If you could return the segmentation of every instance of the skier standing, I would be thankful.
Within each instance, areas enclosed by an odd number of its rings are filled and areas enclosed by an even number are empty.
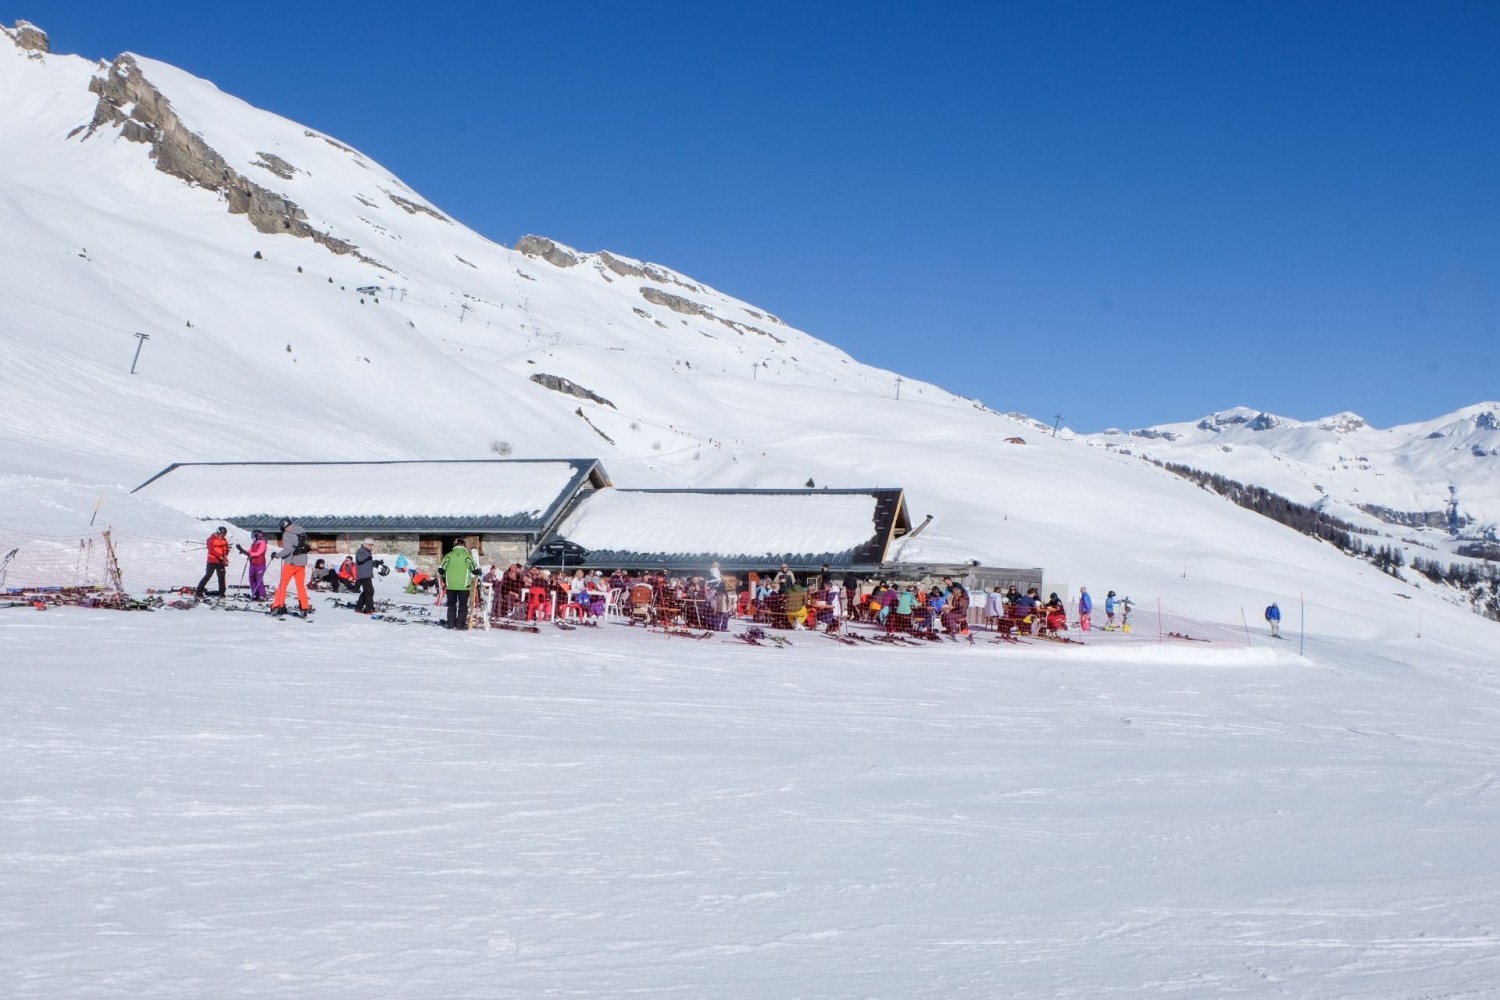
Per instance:
[[[1078,604],[1080,631],[1087,632],[1091,630],[1092,599],[1088,592],[1086,587],[1080,587],[1080,595]]]
[[[267,545],[262,531],[257,529],[252,532],[252,543],[248,550],[237,544],[235,548],[249,559],[249,575],[250,599],[254,601],[264,601],[267,595],[264,580],[267,557]]]
[[[1280,629],[1281,613],[1278,604],[1274,602],[1266,608],[1264,615],[1265,619],[1269,624],[1272,637],[1280,638]]]
[[[1117,603],[1116,593],[1111,589],[1107,594],[1105,605],[1106,623],[1105,630],[1115,630],[1115,611]]]
[[[195,596],[200,602],[206,598],[205,589],[211,577],[217,575],[218,589],[217,597],[223,599],[226,595],[226,574],[229,558],[229,544],[227,538],[227,527],[221,526],[207,539],[207,564],[205,573],[195,589]]]
[[[455,540],[454,548],[443,558],[440,570],[447,593],[447,613],[446,622],[448,629],[464,630],[468,629],[468,609],[471,581],[480,568],[461,538]]]
[[[356,600],[354,608],[356,613],[369,614],[374,613],[374,588],[373,579],[376,562],[374,558],[374,539],[366,537],[354,556],[355,572],[355,581],[359,591],[359,596]]]
[[[270,611],[274,615],[286,615],[285,603],[289,584],[295,583],[302,617],[307,617],[309,606],[306,583],[307,557],[311,545],[304,529],[290,518],[283,518],[280,525],[282,548],[271,555],[271,559],[281,559],[282,565],[279,580]]]

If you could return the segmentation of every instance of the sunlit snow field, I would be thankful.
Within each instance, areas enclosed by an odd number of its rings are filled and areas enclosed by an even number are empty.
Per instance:
[[[1500,880],[1494,858],[1500,701],[1493,692],[1396,660],[1357,658],[1262,637],[1241,650],[1094,633],[1086,646],[853,648],[805,634],[789,649],[665,637],[617,626],[537,635],[464,632],[363,620],[327,605],[306,622],[206,610],[136,613],[11,609],[0,613],[0,967],[15,970],[7,995],[21,997],[1156,997],[1164,995],[1330,998],[1493,995],[1500,978]]]

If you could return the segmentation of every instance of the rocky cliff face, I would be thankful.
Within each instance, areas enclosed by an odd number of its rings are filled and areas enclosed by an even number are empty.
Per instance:
[[[0,31],[11,38],[13,42],[19,49],[44,54],[50,52],[50,41],[46,32],[28,22],[17,19],[14,28],[6,28],[0,24]]]
[[[229,167],[223,158],[181,122],[167,98],[148,80],[132,56],[124,54],[110,64],[104,76],[92,79],[89,89],[99,97],[92,123],[74,130],[86,140],[102,128],[116,125],[124,138],[150,146],[152,158],[159,170],[222,195],[231,214],[244,214],[259,232],[279,233],[312,240],[337,254],[350,255],[375,266],[384,266],[360,252],[354,244],[329,236],[308,224],[306,213],[289,199],[253,181]],[[290,177],[295,168],[270,154],[262,153],[263,166],[278,176]]]

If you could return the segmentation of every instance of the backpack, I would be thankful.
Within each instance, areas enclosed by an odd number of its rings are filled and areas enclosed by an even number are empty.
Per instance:
[[[304,532],[298,534],[296,542],[293,544],[292,551],[293,556],[298,556],[307,555],[310,551],[310,546],[307,534]]]

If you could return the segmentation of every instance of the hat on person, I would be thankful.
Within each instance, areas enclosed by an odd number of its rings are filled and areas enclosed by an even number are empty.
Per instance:
[[[1111,591],[1108,591],[1107,596],[1112,597],[1116,596],[1116,594],[1113,590],[1109,590]]]
[[[373,548],[375,541],[372,537],[368,537],[363,540],[363,545],[367,548]]]
[[[216,534],[221,535],[227,535],[227,527],[220,525],[216,530]]]

